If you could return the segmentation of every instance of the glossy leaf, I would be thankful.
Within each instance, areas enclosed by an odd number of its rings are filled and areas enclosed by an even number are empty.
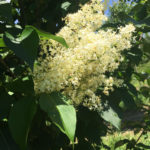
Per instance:
[[[33,69],[33,65],[35,60],[37,57],[37,53],[38,49],[39,39],[38,35],[34,29],[28,27],[26,28],[25,28],[19,38],[16,38],[11,34],[7,32],[4,35],[4,41],[8,48],[15,52],[15,54],[23,60],[27,62],[29,65],[31,69]]]
[[[53,93],[49,95],[47,94],[42,94],[39,101],[41,109],[46,112],[53,122],[63,133],[67,135],[69,139],[73,142],[74,140],[76,125],[76,114],[75,110],[73,106],[69,105],[62,101],[61,95],[58,94],[60,93]]]
[[[9,127],[13,138],[17,144],[18,144],[21,150],[26,150],[27,148],[27,143],[28,135],[32,121],[33,118],[36,112],[36,105],[35,101],[33,97],[24,97],[15,104],[14,105],[11,110],[8,123],[9,123]]]
[[[34,29],[35,31],[36,29],[36,33],[37,32],[39,36],[43,37],[45,39],[52,39],[60,43],[67,48],[68,48],[68,46],[65,40],[64,39],[64,38],[57,36],[54,35],[50,33],[48,33],[44,31],[38,29],[33,26],[29,25],[26,27],[30,27]]]

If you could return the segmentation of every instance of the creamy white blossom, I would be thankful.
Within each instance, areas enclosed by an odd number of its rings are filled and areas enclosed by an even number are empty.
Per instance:
[[[113,90],[113,86],[116,81],[113,77],[109,77],[109,78],[105,76],[106,71],[108,72],[112,72],[117,69],[120,63],[123,59],[121,52],[130,48],[131,48],[132,33],[133,33],[135,29],[133,25],[131,24],[118,28],[119,32],[117,33],[110,29],[106,31],[102,30],[96,31],[102,24],[107,18],[103,13],[103,6],[100,0],[91,0],[91,2],[83,5],[79,11],[73,14],[69,14],[65,19],[66,24],[57,34],[65,39],[69,45],[68,49],[63,46],[57,42],[52,40],[41,40],[41,49],[40,56],[38,60],[40,65],[37,66],[34,71],[34,75],[35,91],[38,93],[44,93],[42,92],[50,93],[54,91],[60,91],[64,94],[71,98],[74,103],[78,104],[82,103],[91,109],[96,108],[100,106],[100,98],[94,94],[98,87],[104,85],[104,94],[109,95],[109,90]],[[43,59],[43,55],[47,56]]]

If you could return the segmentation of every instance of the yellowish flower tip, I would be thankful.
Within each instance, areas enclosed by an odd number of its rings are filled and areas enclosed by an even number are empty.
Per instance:
[[[52,40],[41,40],[41,49],[40,56],[38,59],[40,65],[36,67],[34,71],[34,75],[35,91],[38,93],[44,93],[42,92],[50,93],[54,91],[60,91],[64,94],[70,97],[75,104],[82,104],[90,109],[96,109],[100,107],[101,103],[100,97],[96,96],[95,93],[98,87],[104,85],[104,94],[109,95],[109,91],[113,91],[113,85],[116,84],[116,80],[112,77],[107,78],[105,75],[106,71],[108,72],[112,72],[117,69],[121,61],[123,61],[123,57],[121,56],[121,52],[131,48],[132,34],[136,28],[131,24],[119,28],[119,34],[109,29],[106,31],[100,30],[97,32],[95,32],[102,24],[107,18],[103,13],[103,6],[100,0],[91,0],[91,3],[86,4],[77,12],[73,14],[68,14],[65,20],[66,24],[57,34],[65,39],[69,45],[69,48],[67,49],[63,46],[57,42]],[[117,84],[122,84],[119,80]]]

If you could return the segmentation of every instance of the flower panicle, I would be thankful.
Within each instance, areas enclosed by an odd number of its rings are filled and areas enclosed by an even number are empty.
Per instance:
[[[117,69],[121,61],[123,61],[123,57],[121,54],[122,51],[127,50],[131,48],[132,34],[136,28],[131,24],[127,25],[124,27],[120,27],[118,33],[110,29],[106,31],[100,30],[95,32],[102,24],[107,18],[103,13],[103,6],[100,0],[91,0],[91,3],[88,3],[82,6],[78,12],[72,14],[68,14],[65,19],[66,25],[56,34],[63,37],[68,42],[69,48],[67,49],[60,44],[55,41],[51,40],[46,41],[41,39],[41,49],[40,56],[38,59],[40,65],[36,67],[34,71],[34,75],[35,91],[38,93],[44,93],[42,92],[50,93],[54,91],[60,91],[64,94],[70,97],[75,104],[82,104],[92,109],[97,109],[100,105],[101,100],[100,97],[95,95],[96,90],[101,86],[104,86],[103,94],[109,95],[109,91],[113,90],[113,86],[117,80],[112,77],[106,77],[105,74],[107,72],[112,72]]]

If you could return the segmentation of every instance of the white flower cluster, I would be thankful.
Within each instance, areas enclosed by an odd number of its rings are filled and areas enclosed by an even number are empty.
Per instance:
[[[109,29],[106,31],[100,30],[96,32],[96,28],[97,30],[107,18],[103,13],[103,6],[100,0],[91,0],[90,2],[81,7],[79,11],[73,14],[69,14],[65,19],[66,24],[57,34],[65,39],[69,45],[68,49],[63,46],[57,42],[52,40],[41,40],[41,49],[40,56],[38,60],[40,65],[37,66],[34,71],[34,75],[35,91],[38,93],[44,93],[42,92],[50,93],[54,91],[60,91],[64,94],[70,97],[75,104],[83,104],[91,109],[94,109],[100,106],[100,97],[96,96],[95,92],[97,88],[103,85],[104,87],[104,94],[109,95],[109,90],[113,90],[113,86],[115,81],[113,77],[106,78],[105,73],[108,72],[112,72],[117,69],[120,63],[124,59],[121,55],[122,51],[131,47],[132,34],[135,30],[134,26],[130,24],[119,28],[119,32],[117,33]]]

